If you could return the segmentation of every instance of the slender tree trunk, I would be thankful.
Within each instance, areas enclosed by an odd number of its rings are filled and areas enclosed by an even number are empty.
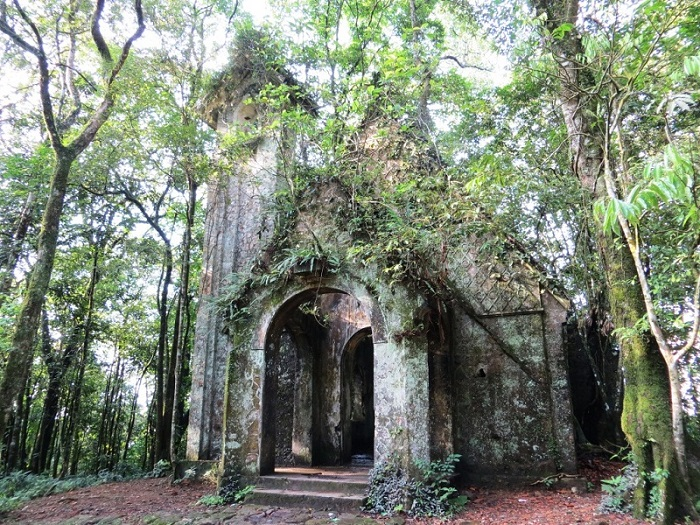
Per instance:
[[[7,435],[4,440],[5,447],[5,471],[9,472],[23,467],[23,460],[24,454],[22,450],[23,438],[26,434],[26,424],[28,420],[28,415],[31,405],[32,396],[30,387],[27,385],[19,396],[17,409],[10,423]]]
[[[131,407],[125,437],[124,447],[122,457],[122,461],[126,462],[128,458],[128,453],[130,449],[129,444],[130,444],[135,422],[137,407],[138,409],[138,402],[137,404],[138,395],[139,394],[135,393],[133,399],[131,403]],[[138,391],[138,387],[137,385],[136,392]]]
[[[172,413],[172,397],[167,394],[172,393],[172,388],[166,388],[166,376],[170,376],[166,369],[166,357],[168,353],[168,291],[172,278],[173,265],[172,260],[172,251],[168,242],[166,246],[166,255],[164,263],[164,274],[161,284],[161,292],[159,302],[160,327],[159,334],[156,380],[157,384],[155,401],[156,405],[155,430],[155,462],[163,459],[170,460],[170,433]],[[168,362],[167,369],[172,367]]]
[[[97,460],[95,467],[94,472],[97,473],[104,468],[104,459],[106,452],[104,444],[107,439],[109,414],[111,410],[111,399],[112,383],[114,379],[114,367],[119,367],[118,357],[116,363],[113,362],[108,375],[103,394],[103,403],[100,418],[100,424],[96,442]]]
[[[677,367],[679,359],[693,346],[694,334],[683,349],[674,354],[663,332],[657,315],[645,266],[640,255],[640,242],[637,230],[633,231],[631,225],[621,212],[617,212],[617,217],[631,268],[628,272],[634,272],[638,291],[635,299],[642,306],[637,313],[640,320],[645,314],[649,327],[649,338],[653,335],[656,351],[663,360],[665,371],[656,373],[661,377],[655,378],[661,384],[665,383],[665,397],[661,391],[654,400],[657,404],[663,402],[662,408],[668,411],[666,417],[660,421],[670,428],[658,428],[649,438],[658,448],[663,449],[663,454],[657,454],[654,465],[655,469],[663,468],[668,475],[668,481],[660,482],[662,505],[660,513],[660,521],[670,522],[681,514],[689,515],[696,519],[700,518],[694,507],[694,501],[691,495],[690,479],[687,467],[685,435],[683,420],[681,385]],[[620,184],[613,169],[610,155],[612,137],[616,138],[618,146],[618,155],[623,179],[628,171],[628,160],[625,156],[624,138],[620,124],[627,93],[614,98],[606,136],[603,181],[609,199],[617,199],[620,192]],[[700,293],[700,281],[693,303],[697,304]],[[674,454],[675,461],[670,461],[668,448]],[[658,456],[663,458],[663,467],[659,466]],[[666,441],[659,443],[660,436],[665,437]]]
[[[122,378],[125,363],[118,361],[116,368],[116,375],[114,379],[110,396],[110,412],[106,445],[107,468],[111,470],[115,464],[115,454],[117,454],[114,447],[115,436],[118,432],[118,419],[120,411]]]
[[[110,469],[114,469],[117,465],[119,461],[121,448],[121,424],[123,409],[123,378],[124,368],[126,363],[124,363],[122,367],[122,372],[119,383],[119,389],[117,395],[116,408],[110,443]]]
[[[665,364],[650,335],[631,332],[632,336],[623,340],[620,345],[625,377],[625,384],[622,426],[641,473],[650,473],[662,468],[675,478],[678,474],[671,432],[671,414],[669,398],[669,387]],[[608,238],[608,245],[616,244],[615,249],[606,252],[606,266],[609,282],[611,314],[618,327],[633,327],[645,314],[644,305],[641,294],[629,289],[635,278],[629,274],[634,271],[634,266],[628,251],[612,238]],[[645,518],[649,507],[652,484],[642,476],[635,490],[634,501],[635,515],[641,519]],[[669,517],[676,498],[675,480],[663,480],[661,487],[663,514]],[[674,520],[664,518],[663,522],[670,523]]]
[[[653,484],[649,482],[648,474],[660,469],[671,474],[658,484],[662,502],[660,522],[671,523],[677,511],[678,498],[683,491],[678,482],[680,472],[675,453],[672,432],[670,393],[668,370],[650,333],[639,333],[635,323],[646,315],[643,295],[633,258],[626,246],[601,232],[597,232],[594,240],[602,255],[612,319],[616,329],[626,329],[624,335],[618,338],[621,354],[621,365],[625,374],[622,428],[631,446],[642,475],[635,496],[635,515],[645,517],[648,512]],[[560,39],[547,38],[546,45],[557,63],[560,85],[560,105],[568,133],[572,170],[589,196],[587,206],[592,217],[592,201],[606,193],[604,167],[610,160],[610,149],[604,148],[610,137],[600,123],[595,120],[597,100],[591,92],[596,88],[590,70],[578,60],[583,54],[581,39],[576,29],[579,13],[578,0],[532,0],[539,14],[546,14],[546,26],[550,35],[565,22],[573,28]]]
[[[47,461],[48,465],[51,467],[51,476],[55,478],[58,476],[58,466],[60,458],[61,446],[62,426],[62,422],[59,422],[58,428],[56,432],[54,432],[54,439],[52,443],[51,452]]]
[[[138,393],[148,366],[145,366],[138,380],[134,389],[134,395],[132,400],[129,420],[126,433],[124,450],[122,458],[123,462],[127,460],[129,447],[133,433],[138,406]]]
[[[19,434],[18,443],[18,465],[22,470],[26,470],[28,465],[27,442],[29,434],[29,424],[32,405],[35,398],[34,394],[35,390],[28,384],[26,388],[23,405],[24,407]]]
[[[170,240],[160,225],[157,213],[152,216],[144,206],[128,188],[124,187],[122,191],[126,199],[138,208],[148,223],[158,234],[165,247],[163,266],[158,297],[159,327],[159,336],[157,348],[156,367],[156,388],[154,393],[155,431],[153,452],[155,456],[151,463],[163,459],[168,460],[170,456],[171,427],[172,411],[173,407],[172,396],[174,389],[174,379],[169,381],[171,375],[166,368],[166,358],[170,357],[168,353],[168,325],[169,321],[168,298],[169,288],[172,282],[173,262],[173,255]],[[170,369],[175,363],[167,363],[167,368]]]
[[[189,342],[189,317],[190,301],[189,296],[191,247],[192,241],[192,231],[196,206],[197,184],[192,174],[193,168],[188,165],[185,169],[188,175],[188,195],[186,228],[183,237],[181,271],[181,280],[176,321],[175,336],[173,341],[174,357],[171,361],[171,365],[173,380],[173,390],[172,394],[173,404],[171,422],[171,436],[170,457],[173,462],[177,459],[177,448],[184,430],[181,426],[181,422],[184,418],[184,405],[182,397],[182,386],[185,369],[184,362]]]
[[[30,462],[30,470],[35,473],[42,473],[45,467],[48,451],[52,440],[56,414],[58,410],[61,378],[63,373],[55,359],[50,337],[48,316],[44,310],[42,314],[42,354],[47,371],[48,379],[41,420]]]

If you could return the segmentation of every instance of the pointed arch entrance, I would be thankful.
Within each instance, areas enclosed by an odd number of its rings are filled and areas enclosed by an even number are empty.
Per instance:
[[[262,397],[260,474],[267,474],[282,466],[338,465],[350,462],[353,452],[371,458],[374,452],[374,376],[371,316],[361,301],[342,289],[306,290],[290,299],[280,307],[268,328],[264,347],[265,365]]]
[[[254,482],[254,477],[273,473],[276,465],[341,465],[361,449],[371,450],[375,463],[396,453],[406,465],[417,459],[428,460],[431,452],[430,407],[430,345],[427,336],[405,329],[416,324],[425,302],[422,297],[398,284],[388,287],[379,280],[356,279],[349,276],[301,274],[289,282],[284,289],[261,289],[249,294],[246,317],[232,325],[232,348],[228,360],[223,437],[223,477],[247,476]],[[364,379],[355,382],[359,387],[352,386],[358,367],[364,370]],[[364,399],[353,406],[349,401],[354,392]]]

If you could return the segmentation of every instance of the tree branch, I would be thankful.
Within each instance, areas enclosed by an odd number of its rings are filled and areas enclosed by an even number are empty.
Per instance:
[[[92,36],[99,53],[104,61],[112,64],[113,60],[108,46],[102,35],[100,27],[100,22],[104,8],[105,0],[97,0],[95,6],[92,18],[91,31]]]
[[[81,152],[90,144],[101,127],[106,122],[114,102],[114,94],[112,90],[112,85],[120,72],[128,57],[131,48],[133,44],[143,33],[145,29],[144,17],[141,0],[135,0],[134,7],[137,16],[138,26],[136,30],[125,43],[122,49],[119,59],[112,69],[107,85],[107,92],[102,102],[78,137],[72,142],[70,146],[77,154]],[[104,4],[104,0],[97,0],[97,5],[93,19],[93,37],[99,50],[100,44],[98,42],[103,38],[99,30],[99,20]],[[103,57],[106,61],[105,55],[100,51]],[[109,60],[111,63],[111,55],[109,55]],[[103,45],[105,40],[101,40]],[[97,32],[94,30],[97,26]]]
[[[128,57],[131,48],[134,42],[142,35],[145,30],[145,24],[141,0],[135,0],[134,7],[137,17],[138,27],[129,39],[124,44],[119,60],[113,69],[109,81],[110,86],[121,70]]]
[[[695,290],[693,298],[692,307],[694,311],[694,322],[685,345],[684,346],[677,355],[677,360],[680,360],[690,349],[694,347],[698,337],[698,333],[700,329],[700,273],[699,271],[696,280]]]
[[[0,19],[0,32],[5,34],[17,45],[22,49],[37,57],[41,54],[40,48],[33,46],[16,33],[7,23],[5,19]]]
[[[440,58],[440,60],[451,60],[455,62],[459,67],[463,69],[470,68],[477,69],[483,71],[492,72],[493,70],[489,68],[477,65],[471,64],[467,64],[463,63],[456,57],[452,55],[445,55]]]
[[[21,48],[35,56],[38,62],[40,76],[39,85],[42,114],[49,136],[51,144],[55,151],[63,150],[63,145],[56,124],[53,108],[49,91],[50,77],[48,63],[43,45],[43,40],[37,27],[20,5],[18,0],[14,0],[14,5],[23,21],[29,26],[35,38],[37,43],[36,47],[30,44],[20,36],[8,25],[4,19],[0,21],[0,30],[7,35]]]

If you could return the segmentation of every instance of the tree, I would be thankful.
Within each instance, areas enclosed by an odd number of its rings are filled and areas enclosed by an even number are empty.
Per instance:
[[[106,0],[97,0],[89,23],[92,39],[98,51],[104,68],[104,82],[101,102],[84,123],[78,121],[82,108],[76,83],[75,64],[77,37],[78,5],[72,2],[67,12],[68,62],[65,66],[73,107],[71,114],[63,115],[56,112],[50,90],[52,78],[52,57],[45,44],[46,36],[33,13],[22,7],[17,0],[10,6],[3,3],[0,18],[0,31],[8,37],[16,48],[29,55],[36,61],[39,78],[39,95],[45,128],[54,156],[49,196],[45,206],[38,241],[36,260],[32,268],[22,306],[18,316],[7,364],[0,390],[0,435],[4,435],[13,410],[16,397],[23,389],[30,370],[35,338],[40,322],[40,314],[52,272],[64,200],[72,165],[78,157],[94,140],[99,130],[109,117],[117,97],[116,81],[129,55],[132,45],[142,34],[145,28],[141,0],[136,0],[134,6],[138,28],[125,42],[116,61],[100,29]],[[75,137],[66,142],[70,128],[83,124]]]
[[[606,194],[616,199],[619,189],[630,186],[630,157],[623,122],[629,116],[632,99],[641,95],[643,79],[656,75],[664,76],[663,64],[675,50],[670,46],[664,50],[664,44],[682,19],[690,16],[689,5],[683,2],[645,2],[636,7],[630,23],[625,25],[621,6],[612,6],[602,14],[602,21],[584,18],[578,1],[533,1],[541,24],[543,41],[555,64],[559,86],[560,108],[567,129],[572,172],[589,195],[587,207]],[[669,524],[675,517],[686,513],[695,516],[686,462],[680,399],[676,366],[677,362],[654,324],[644,267],[638,255],[635,239],[619,207],[617,217],[627,240],[627,248],[606,235],[599,228],[593,239],[602,255],[612,319],[617,331],[625,377],[624,402],[622,420],[624,430],[642,474],[635,493],[635,513],[641,517],[652,517]],[[650,325],[643,325],[644,318],[649,318]]]

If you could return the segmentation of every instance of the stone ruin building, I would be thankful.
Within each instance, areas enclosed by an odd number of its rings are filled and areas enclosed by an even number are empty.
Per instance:
[[[465,479],[542,477],[559,472],[576,472],[572,408],[563,335],[568,303],[543,287],[524,266],[505,280],[498,267],[481,262],[477,256],[479,243],[452,248],[446,263],[458,299],[447,304],[404,283],[390,283],[380,269],[347,264],[338,272],[325,260],[310,258],[291,267],[284,279],[267,287],[262,280],[244,289],[245,300],[236,307],[246,315],[227,316],[221,302],[236,284],[232,279],[262,265],[273,266],[283,254],[274,250],[274,193],[287,184],[281,166],[292,156],[293,140],[281,130],[250,139],[235,164],[214,175],[209,187],[200,306],[198,313],[186,458],[190,461],[216,462],[224,475],[264,476],[283,466],[348,465],[354,462],[380,462],[394,453],[407,462],[417,459],[443,459],[450,453],[460,454],[459,471]],[[263,111],[252,102],[263,85],[293,83],[288,75],[256,71],[255,67],[237,64],[223,78],[206,103],[205,118],[220,133],[250,130]],[[335,182],[321,182],[284,235],[288,245],[310,241],[342,254],[354,241],[333,216],[349,199]],[[377,156],[378,141],[371,141],[371,126],[367,126],[369,138],[357,146],[356,155]]]

